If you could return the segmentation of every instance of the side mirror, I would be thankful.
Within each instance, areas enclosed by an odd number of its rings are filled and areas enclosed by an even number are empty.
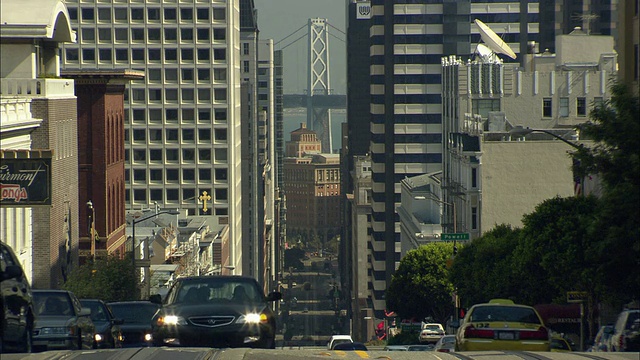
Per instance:
[[[80,317],[85,316],[90,316],[91,314],[91,310],[90,308],[82,307],[79,313],[79,315]]]
[[[150,296],[149,297],[149,301],[156,304],[162,304],[162,298],[160,294],[155,294]]]
[[[8,265],[2,275],[0,281],[8,280],[9,279],[18,278],[22,276],[23,272],[22,268],[18,265]]]

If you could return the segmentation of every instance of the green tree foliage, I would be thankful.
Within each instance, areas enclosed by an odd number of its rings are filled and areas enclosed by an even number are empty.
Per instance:
[[[609,302],[620,304],[637,298],[640,293],[640,262],[640,155],[640,122],[639,99],[627,85],[619,83],[612,86],[612,98],[600,106],[596,106],[590,113],[591,122],[580,126],[581,133],[585,138],[593,139],[597,144],[593,147],[584,147],[572,154],[577,161],[576,171],[586,176],[595,174],[602,182],[601,206],[599,207],[597,221],[593,224],[594,236],[600,238],[600,256],[598,260],[598,271],[604,278]]]
[[[493,298],[512,298],[516,294],[516,290],[521,284],[514,275],[512,265],[512,252],[519,240],[520,229],[513,229],[508,225],[500,225],[461,248],[450,270],[450,279],[456,286],[461,306],[467,308],[474,304],[488,301]]]
[[[79,298],[90,298],[101,299],[105,301],[115,301],[138,300],[140,295],[137,285],[137,278],[135,274],[133,265],[130,259],[120,259],[114,256],[110,256],[106,258],[99,258],[92,262],[87,263],[74,269],[69,276],[67,282],[62,285],[63,289],[72,291]]]
[[[286,249],[284,253],[284,264],[285,270],[291,267],[298,270],[302,270],[304,267],[304,263],[303,265],[302,260],[305,255],[305,251],[299,248],[292,248],[290,249]]]
[[[431,316],[437,322],[444,323],[453,310],[452,296],[454,289],[448,278],[447,260],[452,255],[453,245],[449,243],[432,243],[407,252],[406,256],[402,258],[398,269],[394,275],[385,295],[388,310],[395,311],[402,319],[413,319],[420,321]]]

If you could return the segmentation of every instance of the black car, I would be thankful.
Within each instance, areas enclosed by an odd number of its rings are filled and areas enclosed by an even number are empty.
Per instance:
[[[118,348],[122,347],[122,336],[121,327],[123,320],[114,316],[110,309],[103,300],[96,299],[81,299],[80,302],[82,306],[90,309],[91,313],[90,317],[95,326],[94,341],[94,347],[99,348]]]
[[[276,321],[270,302],[280,300],[283,295],[279,292],[273,292],[266,296],[257,281],[251,277],[237,276],[202,276],[178,278],[165,297],[162,309],[154,316],[153,329],[154,344],[158,346],[231,347],[275,348]]]
[[[353,351],[368,351],[368,350],[365,344],[358,342],[342,342],[344,343],[339,343],[335,345],[332,349],[332,350]]]
[[[30,285],[16,256],[12,249],[6,244],[0,241],[0,310],[2,314],[0,326],[0,353],[7,353],[13,351],[23,353],[29,353],[32,349],[32,332],[34,325],[35,313],[33,305],[32,293]]]
[[[121,328],[123,338],[122,347],[147,347],[153,345],[152,326],[152,319],[161,306],[158,304],[147,301],[125,301],[121,302],[112,302],[108,304],[115,316],[123,320]]]

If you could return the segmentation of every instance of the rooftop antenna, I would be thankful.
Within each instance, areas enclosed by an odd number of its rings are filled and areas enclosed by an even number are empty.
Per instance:
[[[571,17],[574,19],[583,21],[582,22],[582,28],[586,28],[586,34],[590,36],[590,31],[592,22],[598,18],[600,16],[592,13],[587,13],[585,14],[576,14]]]
[[[478,27],[482,39],[484,44],[478,44],[476,51],[481,57],[485,57],[487,52],[488,51],[492,52],[494,57],[498,53],[506,55],[512,59],[516,59],[516,55],[509,45],[502,40],[499,36],[484,23],[480,19],[475,19],[474,21]],[[480,46],[482,45],[482,49]]]

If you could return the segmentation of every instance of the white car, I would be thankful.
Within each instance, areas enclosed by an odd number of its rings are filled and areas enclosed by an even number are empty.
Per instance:
[[[346,342],[353,343],[353,338],[349,335],[333,335],[327,345],[328,350],[332,350],[334,346],[340,343],[344,343]]]
[[[446,335],[442,337],[441,337],[435,345],[434,347],[434,351],[439,352],[455,352],[455,341],[456,343],[455,335]]]
[[[422,329],[419,335],[420,342],[424,342],[435,343],[442,338],[445,334],[444,328],[441,324],[435,323],[427,323],[422,325]]]

